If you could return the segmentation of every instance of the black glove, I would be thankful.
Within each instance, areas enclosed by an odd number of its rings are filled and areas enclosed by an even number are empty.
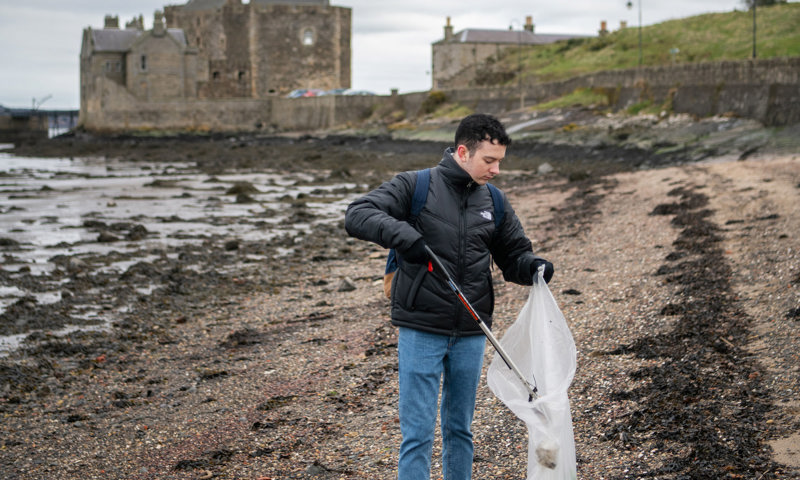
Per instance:
[[[429,257],[426,251],[426,244],[422,238],[421,238],[416,241],[406,250],[400,252],[402,260],[415,264],[427,264],[429,261]]]
[[[552,263],[541,258],[537,257],[531,265],[531,273],[534,280],[538,275],[538,271],[540,266],[544,265],[543,277],[546,283],[549,283],[554,273],[554,268]]]

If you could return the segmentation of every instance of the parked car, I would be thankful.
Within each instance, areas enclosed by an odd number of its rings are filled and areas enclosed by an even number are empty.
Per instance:
[[[288,94],[286,98],[299,98],[305,96],[305,93],[309,90],[305,89],[297,89],[292,91]]]
[[[348,90],[344,92],[344,95],[355,96],[360,95],[367,96],[371,96],[376,94],[374,93],[369,91],[363,90]]]
[[[309,89],[301,96],[306,97],[312,97],[319,96],[324,93],[324,90],[320,89]]]
[[[332,95],[344,95],[345,93],[348,89],[344,88],[337,88],[335,89],[328,90],[320,94],[325,96]]]

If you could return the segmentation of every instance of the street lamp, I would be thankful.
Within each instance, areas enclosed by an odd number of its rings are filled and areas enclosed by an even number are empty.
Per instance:
[[[638,33],[639,53],[638,64],[641,69],[642,63],[642,21],[641,4],[641,0],[638,0]],[[629,0],[627,3],[627,8],[631,9],[633,5],[632,1]]]
[[[757,0],[752,0],[753,18],[753,43],[752,58],[756,60],[756,12]]]
[[[516,77],[517,77],[517,88],[520,99],[520,108],[524,108],[524,102],[521,85],[521,74],[522,70],[521,63],[521,57],[522,53],[521,48],[521,22],[515,19],[510,21],[509,29],[514,31],[513,24],[516,23],[520,26],[520,30],[515,31],[517,40],[518,48],[518,65]]]

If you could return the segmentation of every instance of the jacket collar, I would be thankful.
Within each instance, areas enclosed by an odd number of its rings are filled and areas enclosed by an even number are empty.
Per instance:
[[[454,157],[455,151],[455,147],[448,147],[445,151],[442,159],[438,165],[446,181],[458,188],[464,189],[477,187],[477,185],[469,174],[460,165]]]

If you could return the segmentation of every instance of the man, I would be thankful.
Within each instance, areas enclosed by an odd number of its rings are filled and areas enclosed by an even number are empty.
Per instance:
[[[347,209],[345,227],[349,235],[397,250],[400,265],[393,279],[391,316],[393,324],[399,327],[399,412],[402,437],[398,466],[398,479],[403,480],[429,480],[440,383],[442,379],[441,420],[443,473],[446,480],[471,479],[473,448],[471,428],[486,339],[479,326],[444,282],[428,271],[426,245],[438,256],[482,319],[490,326],[494,300],[490,266],[493,258],[507,281],[530,286],[539,266],[545,266],[545,280],[549,281],[553,273],[553,264],[533,255],[531,244],[504,193],[502,221],[497,227],[494,220],[495,208],[487,183],[497,175],[510,140],[502,124],[491,115],[475,114],[463,119],[456,130],[454,147],[447,148],[439,165],[431,170],[429,190],[424,207],[411,226],[407,221],[417,178],[416,172],[404,172],[351,204]]]

